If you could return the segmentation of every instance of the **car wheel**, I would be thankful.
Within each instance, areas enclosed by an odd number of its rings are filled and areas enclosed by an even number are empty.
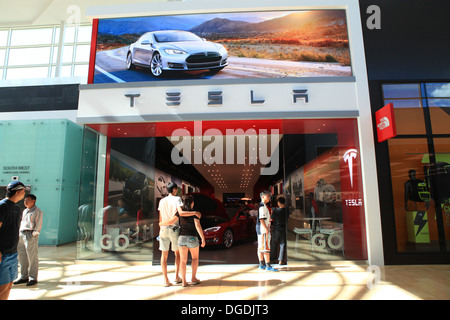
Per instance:
[[[230,248],[233,244],[234,240],[234,236],[232,230],[230,229],[228,229],[224,231],[223,238],[223,246],[226,248]]]
[[[157,51],[153,56],[150,62],[150,66],[151,72],[153,76],[157,77],[161,76],[163,72],[162,65],[162,60],[161,56]]]
[[[132,70],[135,69],[135,66],[132,61],[132,56],[130,51],[127,55],[126,62],[126,66],[128,70]]]

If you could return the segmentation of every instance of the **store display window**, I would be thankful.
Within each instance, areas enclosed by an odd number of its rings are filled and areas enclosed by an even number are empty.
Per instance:
[[[179,186],[178,195],[193,194],[196,198],[196,209],[203,213],[201,223],[206,235],[207,246],[202,251],[202,258],[209,263],[253,263],[257,261],[255,225],[260,192],[268,189],[272,194],[271,207],[275,208],[280,197],[284,198],[288,216],[284,227],[287,244],[284,258],[289,261],[363,260],[367,259],[366,246],[364,204],[361,176],[361,160],[356,119],[199,121],[177,122],[94,124],[86,125],[83,156],[82,191],[79,214],[79,259],[135,260],[159,262],[160,253],[157,237],[159,233],[158,203],[167,193],[166,185],[170,180]]]
[[[425,86],[427,98],[427,103],[429,108],[430,114],[430,118],[432,126],[433,134],[450,134],[450,128],[448,122],[450,119],[450,83],[427,83]]]
[[[419,84],[391,84],[387,85],[383,85],[383,92],[385,104],[393,103],[394,107],[394,113],[396,121],[397,134],[401,135],[404,134],[425,134],[425,124],[423,112],[420,88]]]
[[[433,138],[436,155],[437,166],[436,167],[436,184],[440,192],[434,196],[439,200],[440,207],[440,214],[442,218],[441,222],[443,226],[445,239],[445,247],[447,251],[450,251],[450,137],[445,138]]]
[[[450,155],[448,126],[446,122],[449,118],[449,111],[448,102],[450,95],[447,89],[450,84],[440,83],[430,83],[418,84],[391,84],[383,85],[384,101],[393,103],[396,110],[403,109],[404,104],[410,104],[414,101],[419,101],[412,113],[396,111],[395,118],[396,124],[401,123],[398,137],[388,140],[394,212],[397,252],[402,253],[424,253],[448,251],[450,244],[450,171]],[[409,123],[410,128],[406,128]]]

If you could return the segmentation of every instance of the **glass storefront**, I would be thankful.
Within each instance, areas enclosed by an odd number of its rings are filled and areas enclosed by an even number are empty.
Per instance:
[[[321,119],[317,120],[299,120],[211,121],[97,124],[86,125],[84,141],[79,221],[78,259],[150,261],[159,265],[160,254],[157,237],[159,232],[157,207],[160,199],[167,195],[166,184],[170,181],[177,183],[180,195],[190,193],[196,196],[196,209],[203,213],[201,223],[206,235],[207,246],[201,252],[202,263],[253,263],[257,262],[255,224],[260,191],[267,190],[272,191],[272,206],[276,206],[278,197],[284,197],[290,214],[286,225],[288,261],[367,260],[364,209],[357,119]]]
[[[450,109],[450,83],[417,83],[415,84],[383,84],[383,94],[385,104],[393,102],[394,106],[398,137],[388,140],[394,210],[397,247],[397,253],[417,253],[444,252],[449,250],[450,237],[450,132],[448,124]]]

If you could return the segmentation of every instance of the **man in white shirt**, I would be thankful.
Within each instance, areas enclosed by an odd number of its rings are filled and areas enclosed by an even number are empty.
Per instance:
[[[38,268],[39,263],[38,254],[38,245],[40,230],[41,232],[43,214],[41,210],[35,205],[36,201],[36,195],[30,194],[24,198],[24,204],[26,208],[23,212],[20,228],[20,236],[18,246],[18,259],[20,266],[21,276],[18,280],[14,281],[15,285],[23,283],[27,283],[27,286],[31,286],[37,284]]]
[[[271,232],[270,228],[271,220],[271,214],[269,205],[271,200],[271,193],[267,191],[264,191],[260,193],[261,201],[258,212],[257,229],[258,244],[258,248],[259,268],[263,270],[272,271],[279,271],[273,268],[270,263],[270,252]]]
[[[179,221],[169,226],[160,226],[159,240],[161,253],[161,263],[165,284],[163,284],[167,287],[171,285],[167,275],[167,262],[170,246],[170,244],[175,255],[175,283],[181,283],[182,281],[179,275],[180,257],[178,249],[178,237],[180,232]],[[167,186],[168,196],[160,200],[158,208],[160,214],[159,223],[171,220],[177,212],[181,216],[187,216],[196,215],[200,218],[201,216],[199,212],[191,211],[183,211],[182,208],[183,204],[181,198],[177,196],[178,187],[175,183],[169,182]]]

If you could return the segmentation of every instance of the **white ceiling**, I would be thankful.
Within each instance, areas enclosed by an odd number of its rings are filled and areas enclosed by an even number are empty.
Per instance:
[[[0,21],[0,27],[34,26],[59,24],[63,21],[66,21],[70,18],[79,13],[80,23],[92,22],[86,15],[86,8],[92,6],[100,6],[115,5],[131,3],[166,2],[168,0],[27,0],[15,1],[1,0]]]
[[[203,137],[202,142],[202,149],[198,150],[203,160],[199,163],[195,163],[195,149],[189,150],[191,154],[187,157],[182,149],[186,144],[172,141],[169,136],[167,137],[174,145],[193,165],[197,170],[214,188],[216,195],[220,197],[223,192],[234,193],[242,192],[249,197],[253,197],[253,193],[254,187],[261,174],[261,169],[265,167],[260,158],[260,152],[266,152],[266,156],[270,158],[274,155],[271,151],[275,150],[281,139],[281,134],[273,138],[276,143],[272,148],[272,135],[267,135],[267,140],[260,142],[260,135],[250,136],[245,136],[243,140],[234,135],[229,136],[222,136],[222,141],[215,145],[215,138],[210,140]],[[226,152],[233,152],[235,159],[231,165],[226,163]],[[210,164],[205,163],[207,153],[216,158],[218,150],[221,156],[212,160]],[[260,150],[249,151],[251,137],[255,139],[255,146]],[[243,152],[245,158],[244,165],[237,162],[239,152]],[[226,137],[231,138],[233,151],[227,149]],[[215,163],[217,159],[223,159],[223,164]],[[214,149],[209,152],[205,152],[207,148]],[[257,156],[251,161],[248,157]],[[191,139],[200,139],[200,137],[191,137]],[[262,143],[267,144],[262,148]],[[196,143],[192,142],[191,147]],[[255,164],[250,164],[253,160]]]

